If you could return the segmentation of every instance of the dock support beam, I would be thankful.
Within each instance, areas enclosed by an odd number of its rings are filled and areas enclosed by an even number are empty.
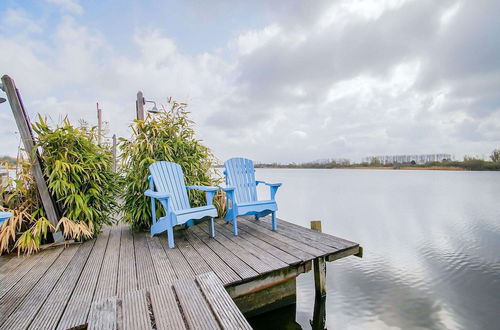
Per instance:
[[[318,299],[326,296],[326,262],[324,257],[319,257],[313,260],[314,270],[315,287],[316,293],[316,298]],[[311,229],[322,233],[321,221],[311,221],[310,223]]]

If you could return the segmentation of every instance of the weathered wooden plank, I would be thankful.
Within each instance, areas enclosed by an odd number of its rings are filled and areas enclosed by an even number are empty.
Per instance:
[[[121,309],[121,301],[116,297],[110,297],[103,300],[100,300],[93,303],[89,314],[88,325],[87,329],[92,330],[113,330],[118,329],[118,316],[123,314],[118,310]]]
[[[177,302],[175,294],[174,294],[172,285],[163,285],[152,288],[147,289],[150,294],[151,304],[157,329],[175,329],[181,330],[186,329],[186,326]]]
[[[155,269],[153,264],[151,255],[147,241],[144,233],[134,233],[135,258],[136,256],[137,276],[139,290],[140,289],[148,287],[158,285],[158,281]]]
[[[325,255],[335,253],[339,249],[329,245],[324,242],[318,241],[319,236],[320,232],[314,232],[308,229],[304,228],[298,229],[292,227],[288,227],[285,223],[280,228],[279,233],[284,236],[288,237],[301,243],[316,249],[320,251]],[[264,219],[257,220],[248,218],[245,219],[250,222],[265,228],[271,230],[271,224]]]
[[[0,323],[3,323],[11,313],[36,284],[63,251],[63,248],[58,248],[44,252],[42,257],[38,260],[37,264],[0,299]]]
[[[137,289],[137,279],[135,259],[135,252],[134,245],[133,236],[128,227],[125,225],[121,227],[121,234],[120,255],[118,275],[117,291],[117,295]]]
[[[288,222],[283,220],[278,219],[279,224],[283,231],[287,235],[295,238],[299,238],[307,241],[314,246],[321,245],[321,246],[333,248],[337,250],[342,249],[348,247],[345,243],[338,240],[333,236],[319,232],[313,231],[308,229]],[[265,218],[262,221],[262,225],[267,228],[270,226],[269,219]],[[251,219],[248,220],[252,221]]]
[[[105,253],[109,237],[109,227],[106,227],[98,237],[87,262],[75,287],[73,293],[59,322],[57,328],[60,329],[68,329],[86,324],[88,313],[90,309],[97,282]]]
[[[36,151],[34,138],[30,122],[23,105],[20,94],[15,85],[14,80],[5,74],[2,78],[4,89],[8,97],[9,101],[23,144],[28,155],[33,156],[31,167],[36,183],[37,189],[41,198],[42,203],[48,219],[55,228],[59,220],[58,209],[48,189],[40,162],[38,152]],[[57,240],[62,239],[62,235],[56,235],[53,237]]]
[[[146,294],[146,290],[136,290],[123,295],[122,301],[123,321],[123,329],[125,330],[129,329],[133,330],[142,329],[152,329]]]
[[[56,326],[60,318],[78,280],[91,252],[96,240],[94,239],[81,244],[79,248],[72,260],[45,301],[30,325],[29,329],[54,329]]]
[[[295,265],[302,262],[303,260],[297,257],[292,254],[288,253],[277,247],[268,243],[268,242],[259,238],[248,233],[244,230],[241,230],[239,236],[243,237],[247,241],[251,243],[255,246],[257,246],[266,251],[270,254],[277,258],[281,260],[285,263],[289,265]],[[224,228],[226,233],[227,232],[232,235],[231,227],[232,229],[232,224],[227,224],[219,221],[220,228],[216,229]]]
[[[202,274],[197,276],[196,280],[206,299],[223,329],[252,329],[251,327],[243,315],[229,295],[223,286],[222,282],[218,279],[213,272]]]
[[[288,264],[284,262],[270,253],[270,252],[263,249],[259,246],[246,239],[251,235],[247,235],[245,231],[241,233],[237,236],[234,236],[232,232],[225,227],[220,225],[221,224],[216,224],[216,231],[228,239],[237,244],[260,259],[264,261],[268,265],[272,266],[272,270],[274,270],[288,266]]]
[[[184,256],[188,263],[189,263],[195,274],[200,274],[208,272],[211,272],[211,269],[202,256],[193,248],[184,235],[179,235],[179,237],[176,241],[176,245]]]
[[[174,282],[177,278],[174,271],[174,268],[167,256],[163,247],[159,242],[158,237],[152,237],[147,234],[147,240],[156,274],[157,274],[158,282],[161,284],[170,284]]]
[[[287,228],[293,228],[299,231],[304,233],[306,237],[322,242],[326,242],[327,245],[341,249],[351,247],[359,244],[330,234],[320,232],[316,233],[311,231],[304,227],[281,219],[277,219],[279,226],[284,226]],[[270,223],[270,218],[266,216],[263,220],[268,223]]]
[[[9,259],[2,257],[2,263],[0,266],[0,283],[1,283],[4,277],[11,272],[15,272],[17,273],[16,269],[27,259],[27,257],[23,257],[17,256],[19,257],[12,257]]]
[[[216,235],[215,240],[228,249],[238,258],[244,262],[257,272],[261,274],[269,272],[276,268],[268,264],[263,260],[252,254],[245,248],[237,244],[225,236],[223,235]],[[192,228],[194,232],[200,235],[209,235],[208,230],[203,230],[200,226],[196,226]]]
[[[38,311],[56,284],[62,274],[74,256],[79,247],[77,246],[70,246],[62,251],[62,252],[57,259],[38,282],[28,293],[22,300],[18,307],[15,307],[15,304],[11,306],[12,312],[0,328],[1,329],[23,329],[27,328],[31,321],[37,314]]]
[[[242,278],[231,268],[214,252],[201,240],[197,236],[192,233],[190,229],[186,229],[185,236],[193,248],[205,259],[212,270],[221,280],[225,285],[236,282],[241,281]]]
[[[195,274],[193,270],[185,258],[177,247],[173,248],[169,248],[167,239],[165,234],[159,237],[159,242],[163,247],[168,258],[173,266],[175,274],[176,274],[177,278],[194,278]],[[180,239],[178,232],[174,230],[175,240]]]
[[[263,223],[258,224],[243,218],[239,219],[239,224],[241,223],[257,232],[265,234],[275,239],[296,247],[305,252],[317,257],[317,256],[321,256],[325,255],[325,252],[306,244],[295,238],[291,238],[282,232],[278,231],[273,231],[265,228]]]
[[[108,245],[106,250],[94,296],[93,301],[101,300],[107,297],[116,295],[116,291],[118,276],[119,257],[121,236],[121,228],[117,226],[108,228],[110,229]]]
[[[244,231],[248,234],[260,239],[264,241],[278,249],[280,249],[304,261],[302,262],[312,260],[315,256],[312,254],[308,253],[297,247],[292,243],[284,242],[273,237],[269,235],[265,232],[258,231],[253,228],[248,226],[244,223],[240,222],[238,225],[240,229]]]
[[[213,239],[207,239],[206,234],[202,232],[197,232],[196,227],[191,227],[191,233],[197,236],[207,244],[213,252],[214,252],[227,264],[243,279],[247,279],[255,277],[259,275],[259,273],[253,269],[229,250],[229,249],[217,241]]]
[[[193,279],[181,279],[174,283],[174,288],[185,319],[190,329],[220,329],[219,325],[208,304],[202,295]]]
[[[17,267],[9,272],[6,273],[4,278],[0,282],[0,299],[18,282],[37,264],[39,260],[45,256],[46,251],[37,254],[33,256],[27,257],[18,257],[24,261]]]

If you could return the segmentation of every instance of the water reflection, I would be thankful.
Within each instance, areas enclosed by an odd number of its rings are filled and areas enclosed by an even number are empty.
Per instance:
[[[323,219],[323,231],[360,242],[365,248],[364,259],[348,258],[327,264],[326,328],[333,329],[496,329],[500,321],[500,300],[497,295],[500,290],[500,203],[496,202],[500,194],[500,173],[488,172],[378,171],[332,170],[260,170],[256,174],[261,179],[285,183],[277,196],[280,208],[279,216],[305,226],[313,219]],[[297,301],[295,320],[303,329],[310,329],[314,308],[314,282],[312,273],[300,275],[297,281]]]

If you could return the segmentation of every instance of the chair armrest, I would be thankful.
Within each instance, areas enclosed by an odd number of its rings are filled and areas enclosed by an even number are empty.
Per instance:
[[[257,185],[262,183],[263,184],[264,184],[271,187],[279,187],[283,184],[281,183],[268,183],[264,181],[256,181],[256,183]]]
[[[224,187],[223,186],[219,186],[219,188],[225,192],[234,192],[234,191],[236,188],[232,186],[228,186]]]
[[[168,193],[162,192],[157,192],[153,191],[150,189],[148,189],[144,194],[149,197],[157,199],[167,199],[171,197],[172,196]]]
[[[186,186],[187,189],[194,189],[207,192],[215,192],[219,189],[218,187],[206,186]]]

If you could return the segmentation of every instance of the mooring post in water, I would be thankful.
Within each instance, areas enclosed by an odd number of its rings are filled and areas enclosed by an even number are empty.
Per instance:
[[[326,262],[324,257],[319,257],[313,260],[314,270],[315,287],[316,295],[316,300],[326,296]],[[310,222],[311,229],[316,230],[314,231],[322,232],[321,221],[318,220]]]
[[[316,297],[314,305],[313,318],[310,322],[311,328],[313,330],[322,330],[326,329],[326,297]]]

